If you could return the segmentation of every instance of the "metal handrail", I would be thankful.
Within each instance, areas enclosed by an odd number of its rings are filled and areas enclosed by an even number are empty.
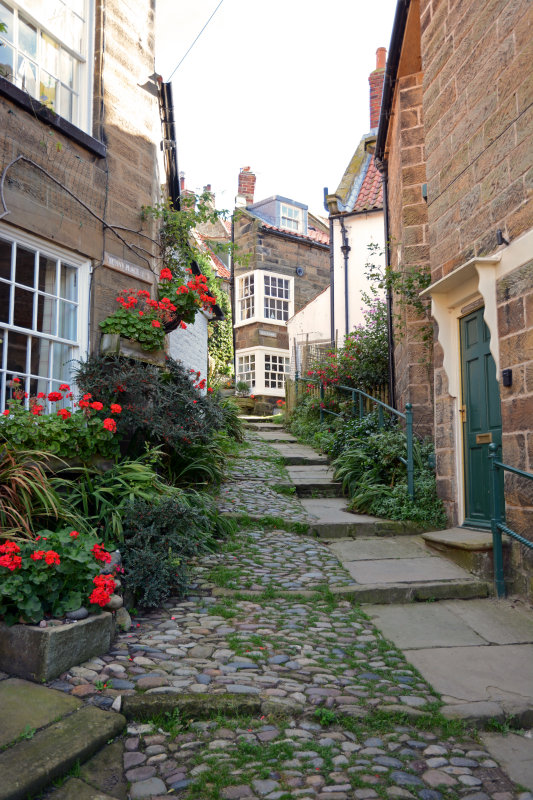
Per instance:
[[[497,596],[504,597],[506,593],[503,564],[502,532],[529,549],[533,549],[533,543],[514,531],[504,524],[503,519],[505,511],[505,497],[500,494],[499,470],[507,471],[533,481],[533,474],[524,471],[501,462],[497,460],[498,446],[492,442],[489,446],[489,453],[492,482],[491,503],[491,526],[493,545],[494,580]]]
[[[414,470],[413,447],[413,412],[411,403],[406,403],[405,414],[360,389],[339,384],[332,387],[352,394],[352,416],[356,416],[356,408],[360,420],[364,415],[364,397],[369,400],[378,408],[379,428],[383,426],[384,421],[383,414],[383,409],[406,421],[406,445],[407,453],[405,459],[400,456],[400,461],[407,467],[407,487],[410,498],[414,500]],[[320,392],[320,423],[324,422],[324,413],[337,417],[343,416],[324,407],[325,391],[325,384],[317,379],[300,377],[298,371],[295,371],[295,385],[296,403],[298,399],[298,381],[317,384]]]

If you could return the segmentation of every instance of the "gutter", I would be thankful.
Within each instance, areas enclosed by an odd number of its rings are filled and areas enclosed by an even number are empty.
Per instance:
[[[384,79],[380,116],[375,148],[376,161],[383,161],[390,117],[391,113],[392,102],[407,20],[411,0],[398,0],[389,49]]]
[[[172,86],[170,82],[159,82],[160,90],[159,94],[160,104],[160,114],[163,138],[161,144],[164,156],[166,175],[169,188],[169,195],[175,210],[180,210],[180,183],[179,179],[175,130],[174,111],[172,95]]]

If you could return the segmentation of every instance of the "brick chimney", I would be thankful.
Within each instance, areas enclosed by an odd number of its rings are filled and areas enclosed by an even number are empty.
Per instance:
[[[241,168],[238,180],[238,197],[243,197],[245,201],[244,205],[249,205],[253,204],[256,178],[255,174],[251,171],[249,166]]]
[[[371,130],[378,128],[380,114],[384,77],[385,73],[387,50],[383,47],[379,47],[376,52],[376,67],[374,71],[370,73],[369,77],[370,91],[370,126]]]

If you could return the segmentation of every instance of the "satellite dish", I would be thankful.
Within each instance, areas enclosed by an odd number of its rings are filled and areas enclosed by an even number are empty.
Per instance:
[[[296,274],[300,277],[302,277],[304,275],[304,271],[303,267],[299,266],[296,269]]]

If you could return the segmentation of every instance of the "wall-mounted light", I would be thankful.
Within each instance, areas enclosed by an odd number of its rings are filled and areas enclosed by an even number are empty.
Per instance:
[[[502,370],[502,382],[504,387],[510,387],[512,384],[512,369],[507,368],[509,369],[506,369]]]
[[[510,242],[506,239],[504,238],[503,233],[501,229],[497,229],[497,244],[500,245],[504,244],[509,246]]]

